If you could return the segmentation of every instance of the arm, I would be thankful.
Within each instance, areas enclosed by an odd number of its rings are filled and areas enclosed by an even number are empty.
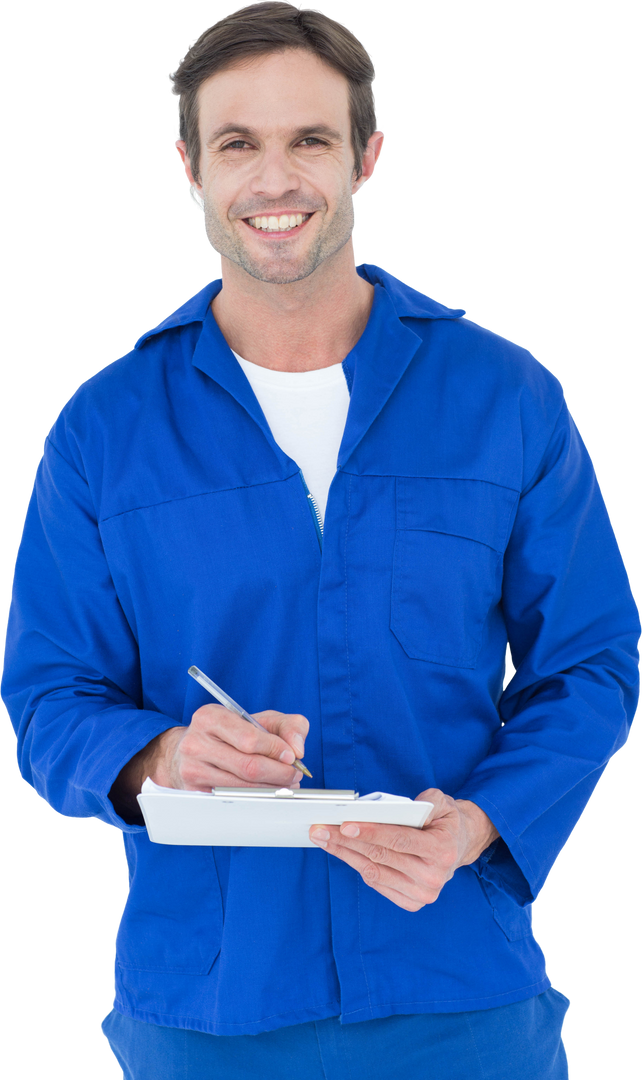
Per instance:
[[[500,889],[521,905],[532,902],[581,813],[610,756],[624,743],[637,701],[637,643],[639,624],[625,573],[588,455],[564,405],[542,458],[525,485],[504,562],[503,608],[516,674],[498,704],[502,722],[490,750],[453,798],[432,790],[418,796],[436,803],[432,818],[423,831],[347,824],[340,829],[324,827],[326,849],[353,865],[370,884],[410,911],[433,901],[459,865],[470,865],[493,888]]]
[[[146,827],[136,799],[147,776],[161,786],[207,791],[215,785],[297,785],[301,774],[293,765],[296,735],[305,741],[310,726],[306,717],[267,710],[256,715],[270,733],[260,731],[220,705],[207,704],[191,712],[197,691],[178,652],[142,685],[141,656],[132,627],[139,627],[126,573],[117,592],[118,570],[123,551],[108,545],[109,519],[101,525],[76,441],[66,440],[64,416],[53,433],[64,450],[46,442],[34,483],[16,561],[11,608],[6,633],[2,696],[15,733],[17,765],[22,778],[54,812],[69,819],[98,821],[122,832],[140,832]],[[161,694],[170,716],[153,707],[160,679],[169,692]]]
[[[119,817],[129,825],[145,825],[144,818],[136,798],[148,777],[162,787],[172,787],[166,762],[176,744],[177,732],[185,731],[184,727],[175,727],[161,732],[137,753],[120,771],[109,792],[109,797]]]
[[[610,757],[624,744],[636,708],[638,690],[637,645],[640,626],[628,581],[588,454],[564,404],[542,459],[524,487],[504,562],[503,609],[516,674],[499,701],[502,723],[488,755],[471,774],[455,797],[473,800],[491,817],[502,839],[475,867],[481,876],[521,904],[533,902],[557,856],[569,836]]]
[[[119,816],[108,796],[113,783],[123,766],[162,732],[176,725],[176,719],[144,707],[137,642],[117,597],[102,544],[91,494],[83,474],[47,440],[44,456],[38,470],[17,561],[6,648],[3,696],[18,737],[18,760],[23,777],[60,813],[75,816],[96,816],[129,832],[137,829]]]

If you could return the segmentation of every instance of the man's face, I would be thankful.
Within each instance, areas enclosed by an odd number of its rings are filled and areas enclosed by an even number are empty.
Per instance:
[[[199,90],[199,124],[201,144],[200,173],[207,234],[214,249],[258,280],[276,284],[293,282],[309,276],[323,262],[346,245],[353,228],[354,157],[351,144],[347,81],[343,76],[304,49],[267,55],[214,75]]]

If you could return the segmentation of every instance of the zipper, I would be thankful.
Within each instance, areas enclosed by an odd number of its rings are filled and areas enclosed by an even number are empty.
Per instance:
[[[315,526],[320,549],[322,549],[323,531],[323,521],[320,512],[312,494],[311,494],[304,478],[303,472],[299,468],[299,473],[306,495]]]

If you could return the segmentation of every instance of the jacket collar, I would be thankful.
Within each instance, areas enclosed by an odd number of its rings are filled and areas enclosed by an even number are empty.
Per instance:
[[[468,314],[468,308],[454,308],[407,281],[376,262],[359,262],[357,269],[359,276],[372,285],[385,288],[398,319],[459,319]],[[212,278],[198,288],[156,323],[149,327],[136,337],[134,345],[152,336],[188,323],[204,323],[213,299],[223,286],[223,278]]]
[[[422,338],[402,322],[403,318],[422,319],[457,319],[465,313],[461,310],[447,308],[410,288],[375,266],[365,264],[357,268],[360,275],[374,286],[374,301],[365,331],[343,363],[351,397],[346,424],[338,458],[338,468],[343,467],[384,406],[422,342]],[[273,450],[284,466],[291,462],[276,443],[250,384],[223,336],[211,311],[211,301],[221,289],[223,283],[219,280],[211,283],[157,327],[142,336],[136,344],[137,349],[150,338],[178,327],[201,322],[202,328],[191,362],[234,397],[261,428]]]

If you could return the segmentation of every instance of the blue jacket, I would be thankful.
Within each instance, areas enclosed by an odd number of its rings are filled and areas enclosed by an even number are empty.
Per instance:
[[[85,383],[62,412],[47,441],[19,553],[3,692],[19,736],[19,760],[24,777],[62,814],[99,817],[123,830],[132,886],[117,940],[117,1009],[139,1020],[221,1034],[253,1033],[339,1014],[345,1023],[398,1014],[491,1008],[533,996],[549,986],[542,954],[531,933],[530,907],[611,754],[624,742],[635,704],[637,615],[592,467],[554,378],[525,351],[466,320],[370,265],[358,270],[376,289],[367,329],[343,365],[352,400],[320,538],[297,464],[277,446],[249,384],[219,330],[209,304],[222,285],[215,281],[137,343],[135,350]],[[107,794],[123,765],[159,732],[189,720],[209,696],[186,674],[191,663],[203,669],[252,712],[268,709],[304,713],[311,723],[304,757],[317,786],[389,791],[413,797],[430,785],[479,804],[502,836],[473,866],[459,869],[434,904],[410,914],[368,887],[351,867],[319,850],[158,846],[116,814]],[[502,693],[507,641],[517,670]]]

